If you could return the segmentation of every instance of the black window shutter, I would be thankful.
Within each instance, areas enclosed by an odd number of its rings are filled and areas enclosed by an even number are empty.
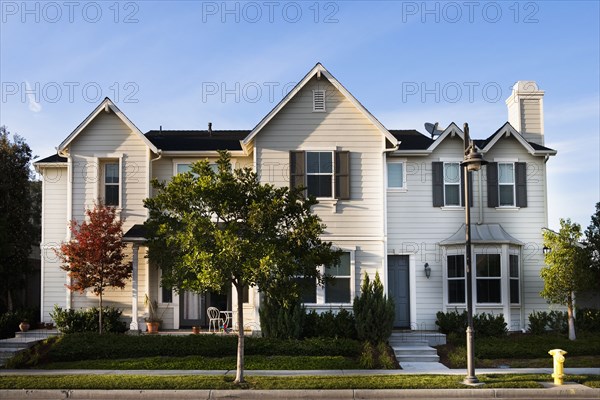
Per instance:
[[[443,162],[432,162],[432,181],[433,207],[440,207],[444,206],[444,181]]]
[[[350,151],[335,151],[335,198],[340,199],[350,199]]]
[[[290,188],[295,187],[305,187],[305,178],[304,180],[305,172],[305,151],[290,151]]]
[[[465,189],[465,170],[463,166],[459,166],[461,175],[461,205],[465,207],[465,195],[464,197]],[[470,191],[469,192],[469,199],[470,207],[473,207],[473,173],[469,173],[468,175]]]
[[[527,188],[526,179],[527,181],[526,162],[515,162],[515,170],[516,192],[516,207],[527,207]]]
[[[494,208],[499,206],[498,180],[498,164],[495,162],[491,162],[486,165],[487,175],[487,189],[488,207]]]

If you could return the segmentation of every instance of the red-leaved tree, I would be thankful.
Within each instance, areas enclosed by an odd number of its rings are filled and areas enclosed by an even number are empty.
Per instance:
[[[131,277],[132,269],[131,263],[124,262],[125,256],[123,252],[125,245],[122,240],[122,221],[118,219],[115,208],[97,204],[93,209],[86,210],[87,220],[80,224],[75,220],[70,221],[71,241],[63,243],[56,254],[64,264],[60,267],[67,272],[71,279],[71,285],[66,285],[69,290],[83,292],[87,289],[92,289],[94,294],[99,296],[99,332],[102,333],[102,319],[103,295],[105,287],[113,287],[124,288],[127,280]]]

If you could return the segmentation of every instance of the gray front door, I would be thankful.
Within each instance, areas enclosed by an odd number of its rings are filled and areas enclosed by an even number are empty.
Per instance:
[[[410,328],[410,304],[409,281],[409,255],[388,255],[388,296],[394,301],[395,307],[395,314],[394,327],[399,328]]]

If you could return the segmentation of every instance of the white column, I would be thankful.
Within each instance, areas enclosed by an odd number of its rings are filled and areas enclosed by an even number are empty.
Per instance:
[[[138,318],[138,258],[139,244],[134,243],[132,248],[133,252],[132,269],[132,319],[130,325],[130,331],[139,331]]]

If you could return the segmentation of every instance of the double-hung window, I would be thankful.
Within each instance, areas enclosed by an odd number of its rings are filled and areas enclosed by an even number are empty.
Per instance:
[[[387,189],[405,189],[405,173],[404,162],[392,161],[387,162]]]
[[[346,151],[320,151],[312,150],[310,151],[290,151],[290,187],[305,187],[307,195],[311,195],[323,199],[350,199],[350,152]]]
[[[448,291],[448,303],[452,304],[456,303],[461,304],[465,303],[466,284],[464,255],[451,255],[447,256],[447,269]]]
[[[514,163],[498,163],[498,184],[499,206],[508,206],[512,207],[515,206],[515,174]]]
[[[476,254],[476,273],[477,303],[481,304],[490,303],[501,303],[501,258],[500,254]]]
[[[519,256],[512,253],[509,257],[509,263],[510,297],[510,304],[519,304],[520,302],[519,274]]]
[[[329,151],[306,151],[306,182],[308,195],[312,195],[318,198],[333,198],[333,152]]]
[[[340,257],[340,261],[337,265],[331,266],[327,266],[325,269],[325,274],[330,277],[325,284],[325,303],[351,303],[351,258],[349,252],[344,252]]]
[[[458,162],[444,162],[444,206],[461,206],[461,197],[460,184],[461,179],[460,166]]]
[[[118,162],[106,162],[104,165],[104,204],[108,206],[114,206],[118,207],[120,203],[119,200],[119,195],[120,191],[119,187],[120,183],[119,164]]]
[[[303,304],[348,304],[352,302],[352,257],[350,252],[342,252],[339,263],[335,265],[321,267],[321,271],[327,278],[323,286],[317,286],[316,279],[311,278],[297,277],[293,278],[297,285],[300,291],[300,299]]]

